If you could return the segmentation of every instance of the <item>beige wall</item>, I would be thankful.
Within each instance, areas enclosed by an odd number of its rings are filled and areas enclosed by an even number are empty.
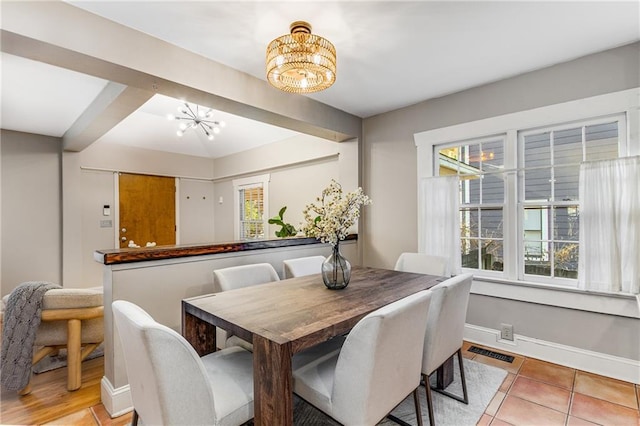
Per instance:
[[[357,142],[338,143],[303,135],[274,145],[243,153],[215,162],[209,159],[144,150],[116,145],[94,144],[80,153],[60,152],[60,139],[3,130],[1,150],[2,216],[2,295],[7,294],[22,281],[44,279],[60,283],[67,287],[84,288],[102,285],[102,266],[93,260],[93,252],[97,249],[114,248],[117,222],[116,185],[117,171],[158,175],[179,176],[179,210],[180,244],[233,240],[233,191],[230,179],[220,178],[214,185],[214,167],[219,167],[226,172],[245,175],[268,168],[272,176],[270,217],[275,215],[282,205],[290,206],[284,218],[297,227],[302,218],[302,210],[326,185],[330,178],[343,178],[347,183],[357,181]],[[111,215],[103,216],[103,205],[110,205]],[[274,235],[276,227],[272,227],[268,235]],[[110,227],[103,221],[111,221]]]
[[[640,42],[585,57],[540,70],[421,103],[364,120],[363,167],[363,186],[375,202],[367,213],[364,235],[368,236],[363,242],[364,264],[379,267],[392,267],[400,252],[417,250],[417,182],[415,133],[553,104],[632,88],[640,86]],[[375,203],[383,199],[385,203]]]
[[[1,218],[2,236],[1,245],[2,267],[0,274],[2,296],[8,294],[20,283],[26,281],[41,280],[59,283],[61,279],[61,210],[60,199],[61,193],[60,162],[61,139],[2,130],[0,135],[1,187],[2,207]]]
[[[270,177],[269,192],[269,207],[268,218],[276,216],[281,207],[288,206],[283,219],[298,228],[303,219],[302,211],[307,204],[314,201],[333,178],[342,183],[346,190],[353,190],[357,185],[358,161],[357,153],[358,141],[337,143],[306,135],[302,135],[252,150],[239,153],[215,160],[215,173],[218,177],[215,182],[215,241],[228,241],[234,239],[234,198],[233,179],[268,173]],[[269,225],[268,235],[274,238],[279,226]],[[221,196],[224,203],[219,202]]]
[[[197,180],[184,178],[179,180],[178,220],[179,244],[190,244],[211,242],[215,240],[214,220],[215,200],[214,185],[212,181],[206,180]]]
[[[367,209],[361,243],[364,252],[363,265],[391,268],[402,251],[415,251],[418,245],[417,226],[417,163],[414,133],[593,96],[640,87],[640,42],[629,45],[585,57],[544,69],[421,103],[364,120],[363,167],[363,186],[375,203]],[[636,361],[640,359],[640,336],[637,332],[640,319],[610,315],[557,306],[523,302],[507,297],[489,297],[474,294],[471,298],[466,323],[488,330],[499,330],[502,323],[513,324],[515,333],[549,343],[555,348],[567,345],[586,351],[590,351]],[[520,347],[504,344],[505,350],[518,352]],[[634,311],[635,300],[628,299],[625,306]],[[609,302],[603,298],[594,303],[604,306]],[[638,137],[638,129],[631,129],[632,136]],[[627,377],[631,382],[639,379]],[[493,345],[498,345],[494,338]]]

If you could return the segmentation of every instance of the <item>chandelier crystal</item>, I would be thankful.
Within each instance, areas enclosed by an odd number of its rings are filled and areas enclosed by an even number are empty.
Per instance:
[[[311,25],[303,21],[295,21],[290,26],[291,34],[287,34],[275,39],[268,45],[266,53],[266,67],[267,79],[271,85],[283,91],[295,93],[308,93],[317,92],[329,88],[336,81],[336,50],[332,43],[320,36],[311,34]]]
[[[193,129],[200,128],[209,140],[214,140],[214,134],[219,134],[222,128],[226,126],[225,121],[217,121],[211,120],[214,110],[196,105],[192,107],[187,103],[185,101],[184,105],[179,106],[178,110],[181,116],[175,116],[171,114],[166,117],[170,120],[180,121],[179,127],[176,133],[179,137],[183,136],[184,132],[189,129]]]

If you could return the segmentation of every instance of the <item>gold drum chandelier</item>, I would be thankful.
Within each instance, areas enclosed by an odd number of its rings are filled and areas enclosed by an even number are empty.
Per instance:
[[[270,84],[283,91],[295,93],[308,93],[317,92],[329,88],[336,80],[336,50],[332,43],[326,39],[317,35],[311,34],[311,25],[303,21],[295,21],[290,26],[290,33],[274,39],[267,47],[266,56],[266,68],[267,78]]]

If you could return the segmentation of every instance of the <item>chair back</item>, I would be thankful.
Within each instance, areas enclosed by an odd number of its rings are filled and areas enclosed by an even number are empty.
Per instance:
[[[221,291],[226,291],[279,280],[279,276],[271,264],[267,263],[254,264],[231,267],[214,270],[214,287],[216,292]]]
[[[208,382],[208,377],[202,362],[193,348],[182,336],[173,330],[158,323],[140,307],[127,301],[119,300],[112,303],[114,319],[120,338],[134,407],[144,424],[215,424],[215,413],[213,392]]]
[[[425,290],[385,306],[369,314],[359,321],[349,334],[340,352],[335,369],[331,403],[334,408],[334,417],[343,424],[376,424],[419,385],[424,335],[431,296],[431,291]]]
[[[464,329],[473,274],[462,274],[449,279],[431,288],[433,295],[431,307],[429,314],[424,342],[422,373],[429,375],[434,371],[456,352],[462,346]]]
[[[400,271],[442,276],[450,276],[449,259],[446,257],[423,254],[424,253],[403,253],[399,256],[394,269]]]
[[[322,264],[325,260],[325,256],[308,256],[310,257],[305,257],[290,259],[283,261],[284,269],[284,279],[321,273]]]

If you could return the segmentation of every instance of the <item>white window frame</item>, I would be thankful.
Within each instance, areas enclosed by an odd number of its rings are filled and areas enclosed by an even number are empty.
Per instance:
[[[508,197],[507,191],[508,185],[508,178],[513,174],[508,172],[513,168],[506,154],[507,134],[498,134],[443,144],[437,144],[438,149],[444,149],[458,146],[479,144],[489,142],[502,141],[504,149],[504,156],[503,173],[505,178],[503,203],[485,203],[463,204],[460,199],[460,210],[466,207],[473,209],[478,208],[490,208],[497,207],[502,208],[503,220],[503,234],[502,238],[503,248],[503,271],[485,270],[481,270],[483,275],[496,278],[505,278],[507,275],[504,270],[508,264],[514,263],[513,255],[514,249],[512,241],[507,241],[505,233],[507,229],[513,226],[511,223],[511,217],[507,215]],[[478,270],[462,267],[462,271],[473,273]],[[439,159],[434,155],[434,161],[439,164]],[[481,234],[481,230],[479,227],[478,232],[479,239]],[[434,175],[437,175],[437,171],[434,166]],[[422,232],[419,236],[423,237]]]
[[[518,163],[521,166],[524,162],[524,140],[526,136],[542,132],[551,131],[557,132],[578,127],[583,127],[606,123],[614,121],[618,121],[618,157],[626,157],[627,147],[626,115],[622,113],[569,122],[560,124],[538,127],[530,129],[523,129],[518,132],[518,142],[517,140],[519,154]],[[577,279],[573,279],[560,277],[549,277],[538,275],[525,274],[524,245],[524,237],[523,233],[517,232],[517,251],[518,273],[517,280],[535,282],[572,287],[577,287]],[[524,225],[522,223],[524,217],[523,213],[525,206],[530,206],[539,204],[532,200],[524,200],[524,186],[523,188],[524,179],[517,183],[520,185],[517,211],[518,229],[522,229]],[[551,202],[547,201],[539,203],[553,207],[567,205],[580,204],[579,200],[568,202],[563,202],[555,200]],[[585,148],[583,143],[583,160],[584,162]],[[556,242],[552,237],[548,240]],[[553,259],[550,260],[553,268]],[[523,171],[519,169],[519,174]]]
[[[417,174],[418,181],[435,175],[434,147],[449,144],[456,144],[462,141],[506,135],[505,156],[505,168],[506,178],[505,201],[509,196],[517,200],[518,192],[516,175],[517,171],[518,131],[543,127],[549,127],[561,124],[591,120],[595,117],[609,117],[620,114],[625,116],[626,124],[619,134],[619,154],[623,156],[640,155],[640,110],[639,106],[640,88],[627,90],[499,116],[418,133],[413,136],[417,149]],[[515,262],[508,262],[505,256],[504,278],[485,277],[484,270],[480,279],[486,279],[490,282],[499,282],[537,287],[541,286],[560,289],[568,287],[559,284],[556,278],[549,284],[524,281],[518,277],[519,265]],[[519,244],[519,216],[517,203],[505,203],[505,222],[504,227],[505,253],[514,251],[506,246],[508,241]],[[424,226],[418,222],[418,233],[422,236]],[[419,250],[423,250],[424,238],[419,238]],[[418,208],[424,203],[418,191]],[[477,274],[478,270],[469,270]]]
[[[234,194],[234,238],[237,240],[241,240],[240,227],[240,190],[250,188],[262,186],[263,192],[263,218],[264,236],[265,240],[268,233],[269,199],[269,190],[270,174],[264,174],[250,177],[235,179],[233,180]]]

